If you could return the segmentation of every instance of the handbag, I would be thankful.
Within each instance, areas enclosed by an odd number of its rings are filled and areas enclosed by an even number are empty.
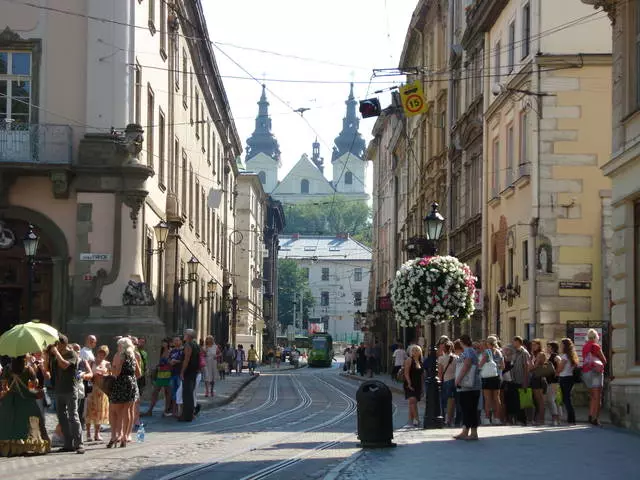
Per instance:
[[[489,356],[489,360],[484,363],[482,367],[480,372],[481,378],[493,378],[498,376],[498,370],[497,365],[493,357],[493,354],[488,350],[484,353]]]
[[[533,394],[533,390],[530,388],[519,388],[518,390],[519,398],[519,402],[520,410],[522,410],[530,408],[534,408]]]
[[[396,375],[396,380],[400,382],[403,382],[404,380],[404,367],[401,367],[398,371]]]
[[[582,379],[582,372],[581,368],[576,366],[576,367],[573,368],[573,374],[572,376],[574,384],[576,384],[581,383]]]
[[[555,370],[550,362],[545,362],[542,366],[538,366],[533,370],[533,374],[535,377],[542,378],[542,377],[546,378],[555,377]]]
[[[589,352],[586,357],[584,362],[584,366],[589,368],[589,369],[598,373],[604,373],[604,363],[596,356]]]
[[[477,365],[471,365],[471,366],[463,378],[461,379],[459,387],[462,388],[474,388],[476,385],[476,381]],[[464,360],[456,364],[456,380],[461,372],[464,365]]]
[[[97,381],[96,383],[99,388],[108,396],[110,395],[114,384],[116,379],[115,375],[105,375],[96,377]]]

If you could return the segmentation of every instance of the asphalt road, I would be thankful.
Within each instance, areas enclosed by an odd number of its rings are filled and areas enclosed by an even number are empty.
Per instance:
[[[203,412],[193,424],[179,423],[172,419],[154,418],[146,425],[146,442],[130,444],[127,448],[106,449],[104,444],[96,445],[89,444],[85,456],[68,453],[26,458],[0,459],[0,477],[10,479],[111,479],[162,480],[208,478],[244,479],[281,478],[293,479],[322,478],[335,467],[360,450],[356,438],[356,412],[355,393],[360,383],[340,378],[338,368],[328,369],[304,369],[265,373],[245,388],[235,401],[226,406]],[[404,399],[396,398],[396,429],[403,424],[406,418]]]

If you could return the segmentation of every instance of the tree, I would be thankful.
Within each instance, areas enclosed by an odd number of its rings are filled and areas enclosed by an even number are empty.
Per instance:
[[[294,311],[298,322],[298,326],[304,327],[308,323],[309,313],[315,302],[314,298],[308,283],[308,273],[293,260],[289,259],[280,259],[278,266],[278,319],[281,326],[285,327],[289,325],[294,325]],[[300,298],[302,298],[302,322],[299,318],[300,304]]]
[[[285,234],[291,234],[298,233],[304,235],[334,235],[348,233],[355,239],[367,245],[371,245],[372,235],[372,228],[371,221],[372,213],[371,209],[365,201],[356,201],[337,195],[334,200],[318,201],[312,201],[294,205],[288,205],[285,210],[286,220]]]

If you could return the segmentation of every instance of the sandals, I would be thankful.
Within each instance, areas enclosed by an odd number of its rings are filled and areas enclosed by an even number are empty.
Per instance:
[[[106,448],[110,448],[114,447],[118,440],[111,439],[106,446]]]

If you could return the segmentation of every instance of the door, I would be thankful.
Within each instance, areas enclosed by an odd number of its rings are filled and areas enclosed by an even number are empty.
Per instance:
[[[0,334],[3,333],[19,323],[20,319],[20,312],[22,289],[20,288],[0,288]]]

